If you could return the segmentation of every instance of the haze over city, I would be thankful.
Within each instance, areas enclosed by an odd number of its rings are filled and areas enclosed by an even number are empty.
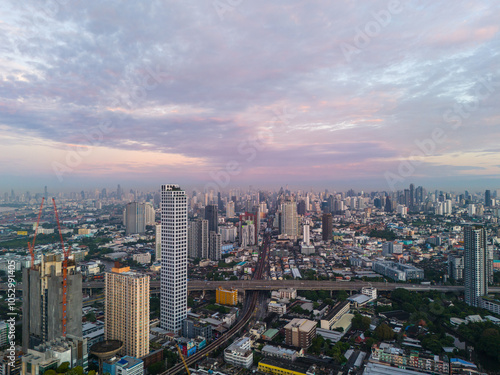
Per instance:
[[[106,187],[156,188],[166,180],[201,189],[209,183],[225,187],[251,185],[278,188],[283,185],[310,188],[399,190],[411,182],[431,188],[481,190],[498,187],[499,49],[498,3],[487,1],[434,2],[387,1],[292,1],[128,2],[54,1],[50,4],[10,1],[2,4],[0,73],[2,77],[0,121],[0,191],[41,189],[48,184],[53,192]],[[227,184],[216,182],[227,171],[228,161],[235,170]]]

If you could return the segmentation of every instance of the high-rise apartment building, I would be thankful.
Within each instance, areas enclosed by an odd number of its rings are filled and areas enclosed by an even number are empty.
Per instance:
[[[322,239],[325,241],[331,241],[333,238],[333,218],[331,214],[323,214],[322,219]]]
[[[62,307],[63,285],[62,264],[61,255],[49,254],[42,257],[42,262],[33,269],[23,268],[22,338],[23,344],[23,350],[26,354],[28,349],[32,349],[36,346],[61,337],[63,332],[62,327],[63,322]],[[66,311],[67,315],[66,333],[78,337],[82,337],[82,273],[77,272],[73,261],[68,261],[67,290],[67,302]]]
[[[228,201],[226,205],[226,216],[227,218],[231,218],[235,216],[235,203],[232,201]]]
[[[160,323],[162,328],[170,332],[180,333],[182,329],[182,323],[187,315],[187,197],[185,193],[178,185],[169,184],[161,186],[161,220],[162,224],[161,247],[162,258],[161,267],[160,312]]]
[[[464,258],[463,256],[455,255],[451,255],[449,256],[448,257],[448,273],[449,277],[455,280],[459,281],[463,280],[464,274]]]
[[[222,247],[221,234],[214,232],[210,232],[209,239],[209,255],[208,257],[210,260],[217,261],[221,259],[221,251]]]
[[[141,234],[145,233],[146,225],[153,225],[155,222],[155,214],[153,206],[149,203],[131,202],[126,205],[126,206],[123,212],[123,220],[126,227],[126,234]]]
[[[192,258],[196,258],[205,259],[209,257],[209,234],[208,227],[209,225],[208,220],[202,219],[198,219],[189,223],[188,232],[188,256]]]
[[[142,274],[130,271],[130,267],[125,267],[115,266],[110,273],[105,273],[105,327],[104,332],[105,340],[119,340],[123,342],[123,348],[121,354],[132,356],[138,358],[142,357],[149,353],[149,316],[150,312],[149,297],[150,283],[149,276]]]
[[[297,238],[299,230],[298,231],[298,226],[297,205],[295,201],[290,200],[284,202],[281,204],[280,223],[280,234],[283,234],[290,238]]]
[[[487,264],[488,262],[486,240],[486,232],[483,227],[474,225],[464,226],[464,247],[465,251],[464,262],[465,296],[465,302],[470,305],[478,307],[480,297],[488,293],[488,283]]]

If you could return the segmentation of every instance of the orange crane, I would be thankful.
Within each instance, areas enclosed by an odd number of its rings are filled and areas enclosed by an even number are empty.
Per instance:
[[[185,368],[188,375],[190,375],[190,371],[186,361],[179,346],[176,344],[175,344],[177,348],[179,355],[183,363]]]
[[[63,254],[64,258],[63,263],[63,298],[62,305],[63,303],[62,309],[63,307],[62,316],[62,333],[63,337],[66,337],[67,325],[67,271],[68,259],[71,249],[70,245],[67,250],[65,248],[59,218],[55,200],[56,199],[52,198],[54,208],[55,216],[58,227]]]
[[[42,197],[42,200],[41,205],[39,210],[38,219],[37,219],[35,231],[32,243],[28,242],[28,248],[30,253],[31,259],[31,269],[35,269],[35,257],[34,250],[37,233],[41,216],[45,197]]]

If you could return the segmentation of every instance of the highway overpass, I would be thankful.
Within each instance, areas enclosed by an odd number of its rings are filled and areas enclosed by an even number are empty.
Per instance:
[[[210,281],[192,280],[188,282],[188,291],[208,291],[217,289],[220,286],[226,288],[235,288],[241,291],[254,290],[275,290],[283,288],[293,288],[297,290],[326,290],[331,291],[342,290],[355,291],[367,286],[372,286],[380,290],[393,290],[397,288],[403,288],[415,291],[423,291],[434,290],[446,292],[463,292],[464,286],[446,286],[413,284],[391,283],[376,282],[372,283],[359,281],[326,281],[304,280],[264,280]],[[95,289],[104,288],[104,281],[93,281],[91,282],[84,282],[82,285],[83,289]],[[150,284],[152,293],[158,291],[161,283],[157,280],[153,280]],[[490,287],[489,292],[496,293],[500,293],[500,287]],[[22,289],[21,282],[15,287],[19,292]],[[6,285],[1,285],[0,290],[5,290]]]

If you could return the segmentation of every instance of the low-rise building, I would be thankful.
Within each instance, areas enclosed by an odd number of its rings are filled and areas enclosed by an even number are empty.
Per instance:
[[[264,373],[280,375],[315,375],[316,371],[315,366],[310,366],[300,363],[287,361],[276,358],[267,357],[262,359],[259,363],[258,368],[259,371]]]
[[[221,287],[218,287],[216,291],[216,303],[233,306],[237,304],[237,289],[233,289],[227,290]]]
[[[341,301],[336,304],[326,316],[320,322],[320,327],[323,329],[329,329],[339,320],[340,320],[343,315],[349,312],[350,308],[350,301]]]
[[[276,313],[281,316],[285,314],[286,314],[287,308],[286,309],[286,304],[279,303],[275,301],[271,301],[268,305],[268,312],[271,313],[273,312]]]
[[[312,344],[312,340],[316,337],[316,330],[317,322],[305,319],[298,319],[294,319],[285,326],[285,344],[303,348],[308,348]]]
[[[224,350],[224,360],[228,363],[238,367],[243,367],[248,369],[252,366],[253,362],[253,353],[251,349],[251,342],[249,337],[244,337],[239,339],[232,344]]]
[[[295,361],[298,355],[298,352],[294,350],[269,345],[265,345],[262,349],[261,353],[265,356],[270,357],[274,357],[286,360],[291,362]]]
[[[128,356],[122,357],[114,357],[110,359],[103,362],[103,372],[112,375],[144,375],[144,365],[143,361],[134,357]]]
[[[430,354],[421,353],[417,351],[413,350],[399,348],[389,343],[381,343],[380,346],[376,345],[372,346],[371,360],[411,369],[421,370],[438,374],[449,374],[449,365],[448,358]]]
[[[419,280],[424,280],[424,271],[418,268],[407,264],[399,263],[388,261],[378,261],[373,263],[372,268],[374,271],[384,276],[391,278],[396,281]]]

